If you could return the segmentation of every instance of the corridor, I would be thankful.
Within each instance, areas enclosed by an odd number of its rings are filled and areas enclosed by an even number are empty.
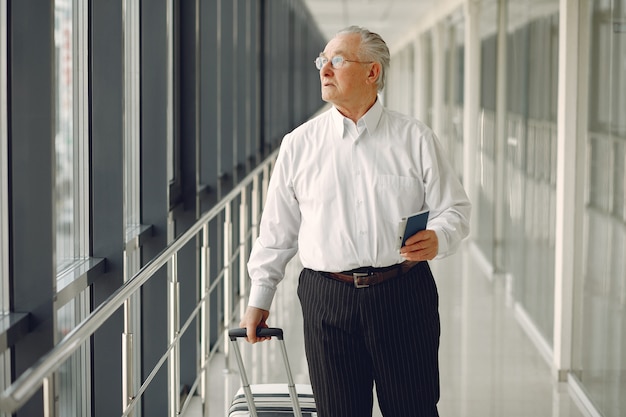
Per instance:
[[[440,353],[441,397],[439,404],[440,417],[584,417],[569,395],[567,384],[555,384],[550,374],[550,368],[519,324],[503,279],[493,279],[484,271],[472,246],[466,243],[457,254],[445,259],[430,263],[438,285],[442,331]],[[270,326],[283,328],[292,369],[296,383],[308,383],[301,326],[301,314],[296,292],[299,264],[295,258],[288,266],[287,277],[280,285],[269,319]],[[252,346],[242,344],[244,359],[248,365],[248,376],[252,383],[278,383],[284,381],[284,372],[277,344],[272,341]],[[231,361],[231,372],[225,373],[224,357],[221,353],[213,360],[211,374],[212,382],[209,416],[226,416],[230,401],[241,384],[233,357]],[[193,402],[183,417],[201,417],[200,399]],[[375,408],[374,417],[383,415]]]

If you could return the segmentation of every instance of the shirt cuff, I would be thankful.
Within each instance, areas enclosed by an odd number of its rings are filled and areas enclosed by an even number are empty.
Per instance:
[[[250,289],[250,294],[248,302],[249,306],[258,308],[269,311],[275,293],[275,289],[266,286],[258,285],[253,284]]]
[[[436,256],[435,259],[440,259],[446,257],[448,254],[449,249],[449,245],[447,239],[447,237],[444,231],[440,229],[434,229],[438,239],[438,251]]]

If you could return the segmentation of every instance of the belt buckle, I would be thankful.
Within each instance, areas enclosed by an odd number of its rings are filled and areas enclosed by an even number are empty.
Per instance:
[[[361,284],[358,282],[358,278],[370,276],[370,273],[367,272],[363,273],[355,272],[351,275],[353,275],[354,284],[355,288],[365,288],[369,287],[369,284]]]

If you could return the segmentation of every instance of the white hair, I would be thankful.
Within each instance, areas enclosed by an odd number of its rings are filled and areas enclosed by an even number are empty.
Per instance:
[[[381,36],[366,29],[358,26],[351,26],[339,31],[336,35],[357,34],[361,36],[361,42],[359,55],[359,59],[362,60],[377,62],[381,65],[381,71],[377,81],[377,85],[378,91],[382,91],[385,85],[386,76],[390,63],[390,52],[385,42]]]

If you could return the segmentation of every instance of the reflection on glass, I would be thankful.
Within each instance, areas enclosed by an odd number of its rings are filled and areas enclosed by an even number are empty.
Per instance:
[[[87,144],[86,83],[88,75],[86,71],[87,41],[86,6],[82,0],[55,0],[54,42],[55,46],[55,99],[56,119],[55,143],[56,157],[55,174],[56,258],[58,274],[76,265],[76,261],[87,255],[84,251],[87,229],[82,223],[88,202],[87,193],[88,176],[85,167],[88,163]],[[85,344],[62,365],[56,375],[55,386],[59,415],[90,416],[90,370],[89,345]],[[59,341],[87,315],[89,304],[89,288],[56,311],[56,329],[55,342]]]
[[[74,64],[73,9],[71,0],[55,0],[55,25],[54,29],[56,90],[56,133],[55,138],[56,160],[56,199],[55,203],[56,225],[56,253],[57,269],[61,272],[75,257],[74,243],[76,239],[74,201],[75,178],[74,159],[75,150],[74,135],[74,120],[73,116],[74,108]]]
[[[626,0],[591,2],[590,17],[589,102],[587,145],[587,168],[586,192],[584,268],[576,299],[583,304],[575,307],[578,314],[574,329],[576,342],[573,347],[575,374],[594,404],[602,415],[608,417],[623,416],[626,411],[626,307],[626,215],[625,189],[626,177]]]
[[[82,364],[89,363],[88,346],[85,344],[74,353],[58,370],[58,380],[60,389],[58,394],[60,415],[73,416],[89,416],[88,407],[87,387],[89,387],[89,370]],[[88,313],[88,289],[84,292],[57,310],[57,317],[58,339],[60,339],[72,330]]]
[[[463,16],[460,12],[454,16],[449,28],[449,37],[447,45],[445,71],[446,75],[445,88],[445,113],[444,120],[446,124],[444,131],[447,137],[448,148],[448,156],[455,171],[461,180],[464,168],[463,161],[463,111],[464,103],[463,99],[464,79],[464,25]]]
[[[472,231],[475,243],[487,261],[492,265],[496,265],[494,254],[495,217],[496,165],[496,85],[495,81],[497,70],[497,8],[494,1],[487,1],[481,9],[480,25],[481,29],[481,69],[480,114],[478,124],[477,146],[475,178],[467,178],[475,184],[476,194],[473,203],[473,215],[476,219],[477,228]]]
[[[535,0],[508,2],[507,45],[507,94],[506,137],[502,138],[505,149],[505,237],[504,246],[506,270],[512,275],[514,296],[520,307],[539,332],[547,345],[553,345],[554,319],[554,275],[556,219],[557,83],[558,38],[559,28],[558,1],[544,2],[539,9]]]

